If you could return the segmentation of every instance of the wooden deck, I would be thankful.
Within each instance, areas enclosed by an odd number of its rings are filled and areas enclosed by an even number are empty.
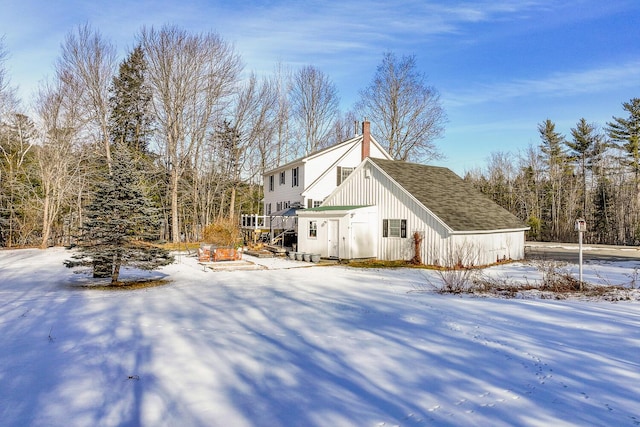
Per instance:
[[[286,256],[287,252],[293,250],[289,247],[285,247],[274,245],[264,245],[264,249],[268,250],[276,256]]]
[[[274,255],[274,253],[270,251],[266,250],[245,250],[244,253],[259,258],[272,258]]]

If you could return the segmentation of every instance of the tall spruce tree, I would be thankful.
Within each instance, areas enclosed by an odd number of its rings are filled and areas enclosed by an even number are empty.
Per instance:
[[[111,111],[109,120],[112,142],[125,144],[136,154],[148,155],[148,142],[151,131],[151,117],[150,113],[151,91],[145,80],[147,66],[143,49],[138,45],[120,65],[118,76],[114,77],[110,89],[111,95],[109,99]]]
[[[79,240],[79,254],[74,257],[84,264],[92,264],[94,277],[111,277],[111,283],[116,285],[119,281],[120,268],[126,265],[148,270],[172,263],[172,258],[167,251],[154,245],[153,242],[158,240],[158,227],[159,215],[140,183],[140,174],[136,167],[128,148],[116,143],[113,147],[111,174],[106,165],[106,158],[103,163],[101,178],[97,183],[92,199],[86,208],[86,219],[83,226],[83,233]],[[78,263],[68,262],[69,267]]]

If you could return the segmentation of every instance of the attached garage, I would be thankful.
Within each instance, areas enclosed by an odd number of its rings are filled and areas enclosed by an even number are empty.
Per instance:
[[[415,254],[414,235],[421,238],[420,252],[423,263],[434,265],[485,265],[508,259],[524,259],[525,231],[529,228],[516,217],[487,198],[447,168],[422,165],[399,161],[367,158],[327,198],[321,207],[298,212],[299,218],[298,249],[304,252],[318,253],[322,256],[344,259],[373,258],[384,260],[411,260]]]

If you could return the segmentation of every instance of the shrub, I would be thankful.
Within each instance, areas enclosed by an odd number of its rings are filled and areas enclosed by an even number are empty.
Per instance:
[[[205,242],[220,246],[233,247],[240,246],[242,241],[241,231],[238,225],[235,221],[228,219],[219,220],[205,227],[203,235]]]
[[[422,250],[422,244],[424,237],[422,233],[417,231],[413,233],[414,255],[410,263],[416,265],[421,265],[423,262],[421,254]]]

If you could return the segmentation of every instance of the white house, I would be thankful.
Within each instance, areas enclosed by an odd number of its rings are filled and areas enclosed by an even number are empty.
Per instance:
[[[269,171],[265,172],[263,176],[264,196],[264,213],[268,215],[295,206],[310,208],[319,206],[326,197],[367,157],[381,158],[391,160],[390,156],[370,134],[370,123],[366,121],[362,124],[362,134],[322,150],[315,152]]]
[[[423,239],[419,246],[422,263],[433,265],[487,265],[503,259],[524,259],[525,225],[516,217],[483,195],[447,168],[428,166],[385,159],[367,158],[316,208],[298,211],[298,252],[319,253],[323,257],[332,257],[344,259],[375,258],[382,260],[411,260],[415,253],[414,234]]]
[[[264,215],[242,215],[242,225],[243,229],[260,230],[271,233],[272,241],[275,236],[273,232],[295,228],[295,208],[311,208],[320,206],[324,199],[367,157],[390,159],[392,158],[370,134],[370,122],[363,121],[361,134],[332,146],[310,154],[264,173],[263,177],[264,205]]]

